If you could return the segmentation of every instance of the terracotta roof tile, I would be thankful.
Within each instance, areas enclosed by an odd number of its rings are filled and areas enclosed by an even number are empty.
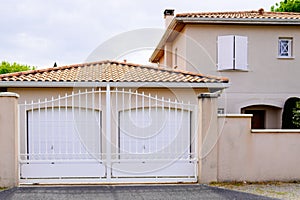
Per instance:
[[[111,61],[102,61],[100,62],[88,63],[43,69],[33,70],[0,75],[0,82],[9,81],[20,81],[43,82],[175,82],[198,83],[227,83],[230,81],[226,78],[220,77],[205,76],[201,74],[179,70],[173,70],[164,68],[140,65],[136,64]]]
[[[257,11],[246,11],[226,12],[209,12],[189,13],[185,13],[177,14],[176,17],[195,18],[200,18],[198,19],[205,18],[210,18],[231,19],[284,19],[288,20],[289,19],[296,20],[300,19],[300,13],[290,12],[267,12],[262,9],[261,9]]]

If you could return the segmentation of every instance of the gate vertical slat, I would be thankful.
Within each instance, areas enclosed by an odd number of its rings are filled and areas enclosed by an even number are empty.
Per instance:
[[[29,148],[30,148],[30,154],[31,152],[33,159],[34,157],[34,146],[35,146],[34,142],[34,138],[32,135],[30,139],[32,144]],[[30,128],[32,131],[34,127],[33,126],[32,119],[33,121],[33,114],[34,106],[33,108],[34,104],[33,106],[33,101],[31,101],[31,117],[30,124]]]
[[[176,127],[178,123],[178,112],[177,114],[178,110],[178,109],[177,105],[178,107],[177,103],[178,105],[177,100],[176,98],[174,103],[175,105],[174,106],[175,112],[174,110],[175,114],[174,113],[175,117],[175,122],[173,126],[174,132],[176,132],[177,128]],[[179,154],[178,153],[177,150],[178,152],[178,140],[176,140],[175,145],[176,152],[175,155]],[[180,139],[179,141],[181,141]]]
[[[48,135],[49,131],[46,127],[45,132],[45,139],[46,137],[45,142],[45,150],[46,156],[45,154],[45,159],[49,159],[48,148],[47,149],[48,145]],[[48,101],[46,97],[44,103],[45,101],[45,122],[48,122],[48,114],[47,116],[48,108],[47,101]]]
[[[98,110],[99,108],[98,116],[99,114],[98,118],[99,122],[98,120],[98,126],[100,131],[99,134],[100,134],[99,139],[100,140],[99,143],[101,145],[98,145],[98,153],[100,154],[99,157],[101,160],[102,158],[102,154],[101,156],[102,152],[101,150],[102,142],[102,123],[101,125],[102,121],[101,123],[102,119],[101,112],[99,111],[102,111],[102,106],[101,102],[102,102],[101,98],[102,98],[101,92],[101,88],[99,88],[98,91]]]
[[[40,98],[38,101],[38,109],[37,107],[38,111],[38,158],[41,154],[41,143],[40,145],[41,141],[41,122],[40,107]]]
[[[94,119],[92,120],[98,121],[96,120],[95,109],[96,111],[95,104],[95,92],[93,87],[92,90],[92,115]],[[98,135],[93,135],[93,137],[89,139],[93,139],[91,140],[95,142],[94,143],[95,147],[97,146],[97,140],[96,140]],[[94,158],[95,156],[98,160],[99,158],[98,153],[96,148],[94,148],[93,149],[94,153],[93,151]],[[92,129],[92,133],[95,134],[95,128],[96,127],[92,126],[93,127]]]
[[[149,92],[148,99],[148,114],[149,118],[152,118],[151,113],[151,95]],[[154,153],[155,151],[155,149],[153,149],[153,144],[151,148],[151,142],[149,138],[148,140],[148,145],[150,149],[149,148],[149,153]]]
[[[80,121],[82,116],[81,114],[82,112],[81,105],[82,107],[81,96],[81,90],[79,90],[78,97],[78,115],[74,115],[74,122],[77,124],[78,122],[79,121],[75,119],[75,117],[79,118]],[[77,130],[79,130],[77,129],[81,127],[77,125],[76,129],[76,133],[75,133],[78,138],[79,141],[79,134]],[[79,148],[80,146],[79,151],[79,155],[81,156],[82,154],[82,148],[80,145]],[[76,153],[77,155],[78,152],[75,152],[79,150],[77,149],[76,149],[74,153]],[[74,139],[75,141],[76,136]],[[78,142],[77,140],[76,142]]]
[[[52,95],[51,102],[51,124],[50,122],[51,126],[51,140],[50,138],[51,144],[51,148],[50,146],[51,152],[51,159],[52,159],[55,157],[53,156],[54,152],[54,120],[53,122],[54,118],[54,99]]]
[[[26,121],[24,125],[25,126],[25,130],[26,132],[24,136],[24,145],[23,143],[24,148],[23,151],[26,156],[26,159],[28,159],[28,142],[27,142],[29,138],[28,135],[28,129],[29,129],[27,109],[27,101],[25,101],[24,104],[24,117]],[[20,142],[21,144],[21,141]]]
[[[180,127],[181,127],[183,122],[182,121],[184,114],[183,104],[182,106],[183,102],[182,100],[181,104],[180,116],[181,122],[182,123],[177,125],[177,130],[180,131]],[[181,142],[180,144],[181,154],[183,155],[180,155],[184,157],[185,156],[183,151],[185,150],[184,146]],[[178,125],[180,125],[180,126],[179,127]]]
[[[161,104],[162,110],[162,111],[163,116],[165,112],[164,103],[165,101],[163,96],[161,100],[162,102],[162,106]],[[163,139],[163,144],[167,143],[166,142],[164,136]],[[165,154],[165,150],[164,150],[162,155],[163,159],[165,155],[163,154]]]
[[[192,143],[191,138],[192,138],[191,131],[191,124],[188,126],[188,131],[187,131],[189,135],[190,142],[190,146],[188,148],[188,156],[187,154],[188,158],[191,158],[191,151],[192,153],[191,148]],[[190,109],[191,105],[189,100],[188,105],[189,110],[188,113],[188,121],[191,123],[191,114]]]
[[[124,137],[123,142],[123,148],[124,148],[123,150],[125,154],[130,152],[132,148],[132,144],[128,141],[126,144],[125,140],[125,136],[122,137]],[[130,109],[131,107],[132,105],[132,98],[131,93],[132,95],[131,89],[129,89],[128,98],[129,106]],[[124,108],[123,106],[123,120],[125,120],[125,100],[124,98],[123,104]],[[128,145],[129,152],[125,152],[125,145]],[[129,108],[129,116],[131,116],[132,112]],[[127,155],[126,157],[128,157]],[[123,90],[124,92],[124,89]]]
[[[72,91],[72,98],[71,96],[72,103],[71,108],[72,106],[71,111],[72,109],[71,124],[75,123],[74,122],[75,110],[75,100],[74,91]],[[74,142],[74,137],[72,137],[71,145],[72,151],[72,159],[74,156],[74,152],[75,148],[74,146],[75,140]],[[75,130],[72,130],[73,133]]]
[[[65,97],[65,118],[64,123],[65,123],[64,125],[65,129],[65,133],[67,133],[68,129],[68,122],[69,124],[68,119],[68,98],[67,98],[68,96],[66,92]],[[66,143],[64,149],[65,147],[65,153],[68,153],[69,151],[69,142],[68,144],[69,139],[68,138],[68,134],[65,134]],[[67,158],[67,155],[63,155],[66,156]]]
[[[136,89],[135,94],[136,101],[135,104],[135,112],[136,110],[135,115],[135,120],[138,120],[138,93]],[[135,154],[139,153],[138,152],[138,141],[136,138],[135,143]]]
[[[58,99],[58,126],[60,130],[61,124],[61,97],[59,94]],[[60,141],[58,144],[58,149],[59,159],[61,159],[61,148],[62,144]],[[60,131],[59,134],[55,134],[60,136],[58,136],[59,138],[57,139],[61,140],[61,136],[62,134]]]
[[[111,107],[111,95],[110,86],[111,85],[107,84],[106,89],[106,162],[107,180],[110,181],[111,181],[111,144]]]
[[[169,97],[168,102],[168,121],[170,124],[171,120],[171,100]],[[171,138],[172,140],[171,133],[171,124],[166,125],[168,126],[168,140],[171,141],[172,141]],[[172,154],[171,145],[169,145],[168,148],[168,155],[172,157],[173,156]]]
[[[89,120],[88,117],[88,92],[86,88],[85,93],[85,121],[84,119],[85,126],[84,124],[85,130],[85,132],[86,133],[82,134],[83,139],[82,140],[83,145],[85,140],[86,142],[87,140],[86,141],[88,134],[89,136],[88,131],[88,127],[89,127],[91,126],[87,126]],[[83,157],[87,158],[89,157],[88,153],[89,154],[88,150],[86,148],[84,151],[85,156],[84,154]],[[92,131],[91,133],[93,133]]]
[[[142,126],[144,129],[145,125],[145,107],[144,109],[145,105],[144,103],[145,99],[144,92],[142,92],[142,106],[141,104],[142,108]],[[142,150],[142,152],[144,153],[148,152],[146,150],[146,147],[144,143],[142,148],[141,146]],[[141,136],[144,137],[145,137],[145,135]]]
[[[157,114],[158,108],[158,98],[156,93],[155,98],[155,111]],[[158,149],[158,139],[159,138],[155,137],[155,150]],[[159,154],[157,153],[155,157],[155,159],[158,159],[159,158]]]
[[[118,120],[119,116],[118,112],[119,114],[118,107],[118,88],[116,88],[115,91],[115,110],[117,111],[115,111],[117,120],[115,120],[115,132],[116,144],[119,144],[119,138],[117,137],[118,135]]]
[[[121,103],[122,111],[122,119],[119,119],[119,133],[118,131],[119,142],[121,141],[121,123],[120,125],[121,120],[124,120],[125,116],[124,118],[125,112],[125,91],[123,87],[122,92],[122,105]],[[125,142],[123,138],[122,140],[122,145],[120,142],[119,145],[119,153],[124,154],[124,152],[125,152],[123,148],[124,148]],[[130,103],[130,99],[128,99],[129,105]],[[125,156],[121,155],[123,159],[123,157]],[[122,146],[122,150],[121,148]],[[120,156],[119,157],[120,159]]]

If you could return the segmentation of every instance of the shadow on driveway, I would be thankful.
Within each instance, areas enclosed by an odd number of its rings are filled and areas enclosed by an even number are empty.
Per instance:
[[[183,200],[184,199],[191,200],[195,199],[216,200],[226,199],[231,200],[235,199],[252,200],[268,200],[273,199],[246,193],[212,187],[205,185],[196,185],[145,185],[115,186],[66,186],[44,187],[40,186],[36,187],[20,187],[7,190],[0,192],[0,200],[34,200],[38,199],[49,200],[58,200],[62,199],[71,200],[79,200],[100,199],[115,200],[154,199],[172,200],[177,199]]]

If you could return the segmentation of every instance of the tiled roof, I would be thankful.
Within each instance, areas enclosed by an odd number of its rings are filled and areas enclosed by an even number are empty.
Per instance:
[[[227,78],[219,77],[205,76],[201,74],[178,70],[173,70],[157,67],[147,66],[129,63],[110,61],[100,61],[102,62],[87,63],[58,67],[26,71],[0,75],[0,82],[8,82],[12,81],[19,82],[164,82],[197,83],[227,83],[229,82]]]
[[[176,17],[195,18],[201,19],[202,18],[206,18],[210,19],[214,18],[223,19],[273,19],[294,20],[299,20],[300,18],[300,13],[290,12],[266,12],[262,9],[261,9],[257,11],[248,11],[228,12],[212,12],[192,13],[185,13],[177,14]]]

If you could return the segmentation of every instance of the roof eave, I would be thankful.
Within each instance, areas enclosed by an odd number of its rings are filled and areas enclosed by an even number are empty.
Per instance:
[[[201,24],[205,23],[206,24],[245,24],[250,25],[248,24],[261,25],[300,25],[300,20],[298,19],[287,19],[269,18],[265,19],[253,18],[237,18],[239,19],[231,18],[191,18],[181,17],[177,17],[176,20],[183,23],[188,24],[192,23]]]
[[[173,32],[175,28],[178,23],[176,19],[177,18],[173,18],[171,22],[167,28],[158,44],[151,56],[150,55],[149,61],[153,63],[157,63],[159,61],[160,57],[158,57],[160,51],[164,51],[164,46],[167,40]]]
[[[0,82],[0,87],[5,87],[28,88],[34,88],[32,87],[39,88],[41,87],[46,88],[60,88],[65,87],[70,88],[75,87],[73,88],[92,87],[107,87],[105,86],[109,85],[112,87],[122,87],[127,88],[125,87],[135,88],[148,87],[159,88],[163,87],[164,88],[215,88],[224,89],[229,87],[231,85],[228,83],[221,83],[223,82],[217,83],[202,83],[204,82],[199,83],[181,82],[40,82],[30,81],[26,82],[20,81],[2,81],[4,82]]]

